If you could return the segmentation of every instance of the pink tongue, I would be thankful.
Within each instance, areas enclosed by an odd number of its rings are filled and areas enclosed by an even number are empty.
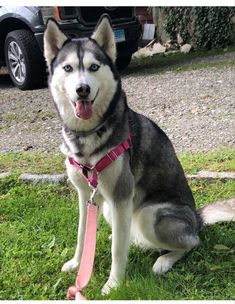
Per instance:
[[[84,120],[87,120],[91,118],[92,114],[92,105],[90,101],[86,102],[83,102],[79,100],[76,103],[76,112],[78,117]]]

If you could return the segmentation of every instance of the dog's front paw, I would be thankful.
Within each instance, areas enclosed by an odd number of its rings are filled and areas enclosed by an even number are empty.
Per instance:
[[[115,280],[111,278],[109,278],[109,279],[105,284],[102,289],[101,292],[102,295],[108,295],[110,293],[112,289],[117,288],[118,284],[119,283]]]
[[[74,258],[66,262],[63,266],[61,270],[63,272],[67,272],[76,271],[78,268],[79,264],[76,259],[75,260]]]

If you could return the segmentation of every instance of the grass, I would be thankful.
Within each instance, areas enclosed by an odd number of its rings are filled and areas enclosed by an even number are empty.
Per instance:
[[[17,178],[19,174],[27,172],[32,173],[57,173],[64,172],[64,157],[60,154],[50,153],[46,154],[39,152],[28,152],[8,153],[0,154],[0,172],[12,171],[13,176],[0,180],[0,300],[54,300],[65,299],[67,287],[74,283],[75,275],[60,272],[61,267],[64,262],[72,257],[76,241],[77,221],[77,199],[75,191],[70,186],[40,185],[29,185],[20,183]],[[152,251],[144,251],[131,246],[126,276],[120,287],[105,298],[101,297],[100,290],[108,277],[111,262],[110,253],[111,242],[108,238],[111,230],[102,219],[97,241],[97,249],[94,273],[91,281],[85,292],[88,299],[135,300],[229,300],[235,299],[235,261],[234,257],[235,249],[235,228],[234,223],[224,223],[205,228],[200,232],[201,243],[199,247],[191,252],[175,265],[172,271],[163,276],[156,276],[151,273],[151,268],[156,259],[158,254]],[[205,53],[176,54],[168,57],[156,56],[149,58],[134,61],[125,74],[136,72],[147,73],[165,72],[169,70],[177,72],[207,67],[219,67],[230,66],[234,64],[231,60],[196,62],[198,58],[220,54],[224,50],[218,50]],[[206,153],[187,153],[179,154],[179,158],[187,174],[193,174],[202,169],[221,171],[235,171],[235,150],[223,150]],[[198,207],[218,199],[235,197],[235,181],[217,181],[208,183],[204,181],[191,181],[190,185],[194,194]]]
[[[77,198],[74,190],[68,186],[42,185],[29,185],[20,183],[16,178],[4,178],[0,184],[0,273],[0,300],[48,300],[65,299],[67,287],[74,283],[75,274],[69,273],[61,273],[60,269],[63,263],[72,257],[75,245],[77,226]],[[131,247],[126,277],[120,287],[104,299],[120,300],[149,299],[154,300],[175,299],[211,299],[234,299],[235,293],[234,283],[235,277],[234,243],[235,237],[234,223],[226,223],[205,228],[200,234],[201,242],[199,247],[191,252],[179,262],[175,266],[172,271],[161,277],[151,274],[151,268],[158,255],[156,252],[150,251],[145,252],[135,247]],[[111,241],[107,239],[110,232],[109,227],[102,220],[97,242],[97,251],[93,276],[91,281],[84,294],[90,299],[103,299],[100,294],[100,290],[108,276],[111,261],[110,252]],[[209,183],[198,181],[193,181],[191,186],[199,206],[218,199],[235,197],[235,181]]]
[[[151,57],[145,57],[135,58],[132,62],[128,69],[123,72],[124,75],[135,74],[145,75],[149,74],[164,73],[168,71],[179,72],[199,69],[206,68],[213,68],[211,67],[219,68],[228,67],[234,65],[234,60],[225,58],[219,60],[211,56],[221,55],[226,53],[235,51],[235,44],[225,49],[215,49],[208,51],[197,51],[191,52],[187,54],[179,53],[174,53],[169,55],[157,54]]]
[[[65,171],[64,158],[63,153],[44,153],[40,151],[32,152],[28,151],[21,152],[0,153],[0,172],[11,172],[15,175],[18,175],[22,173],[36,173],[40,174],[47,173],[61,173]]]
[[[64,156],[60,153],[45,153],[38,151],[36,152],[26,151],[22,152],[0,153],[0,172],[6,172],[10,171],[14,174],[18,175],[22,173],[36,173],[40,174],[45,173],[63,173],[65,170],[64,160]],[[235,149],[222,149],[210,152],[204,153],[196,152],[198,153],[179,153],[178,156],[187,174],[193,174],[203,169],[214,171],[235,171]]]
[[[225,172],[235,171],[235,150],[233,149],[223,149],[221,150],[212,151],[205,153],[200,152],[196,153],[181,153],[178,155],[181,163],[184,169],[187,174],[194,174],[201,170],[217,171],[218,172],[227,171]]]
[[[49,154],[25,152],[1,154],[1,171],[12,171],[14,176],[0,180],[0,300],[40,300],[48,300],[65,299],[67,287],[74,283],[75,275],[70,273],[66,274],[60,271],[62,264],[72,257],[76,241],[77,221],[77,199],[75,191],[71,186],[39,185],[29,185],[18,182],[17,176],[22,172],[51,173],[64,171],[63,156]],[[158,255],[156,252],[142,250],[131,246],[126,276],[120,287],[104,299],[121,300],[125,299],[130,300],[146,299],[153,300],[181,299],[188,300],[200,299],[221,300],[235,299],[235,262],[234,258],[235,228],[234,223],[225,223],[204,228],[200,234],[201,240],[201,245],[177,263],[171,272],[161,277],[151,274],[151,268]],[[94,274],[90,283],[85,292],[88,299],[103,299],[100,294],[100,290],[108,277],[111,260],[111,241],[107,239],[111,230],[102,219],[97,242],[97,249]],[[202,169],[225,170],[229,171],[234,170],[234,150],[224,150],[201,154],[180,154],[180,159],[187,173],[193,173]],[[235,181],[217,181],[208,183],[204,181],[191,181],[190,184],[198,206],[202,206],[207,203],[219,199],[235,197]]]

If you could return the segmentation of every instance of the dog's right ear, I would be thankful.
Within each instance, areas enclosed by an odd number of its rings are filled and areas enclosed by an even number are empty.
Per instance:
[[[68,39],[65,35],[59,28],[58,24],[57,23],[54,19],[51,18],[47,20],[46,29],[44,33],[44,55],[47,62],[49,68],[52,61],[58,53],[61,48],[66,40]]]

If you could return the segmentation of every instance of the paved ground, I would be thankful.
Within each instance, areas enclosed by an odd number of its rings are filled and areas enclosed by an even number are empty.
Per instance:
[[[135,74],[123,76],[123,87],[127,93],[129,105],[135,110],[146,115],[160,125],[173,142],[177,151],[206,151],[221,148],[221,146],[234,147],[235,137],[235,65],[222,68],[211,68],[181,72],[180,73],[168,72],[161,74],[136,76]],[[7,75],[0,75],[0,151],[15,151],[31,149],[41,149],[45,151],[57,150],[61,140],[60,124],[56,114],[48,88],[31,91],[21,91],[13,87]],[[235,60],[235,53],[229,53],[230,58]],[[224,59],[220,54],[218,60]]]

